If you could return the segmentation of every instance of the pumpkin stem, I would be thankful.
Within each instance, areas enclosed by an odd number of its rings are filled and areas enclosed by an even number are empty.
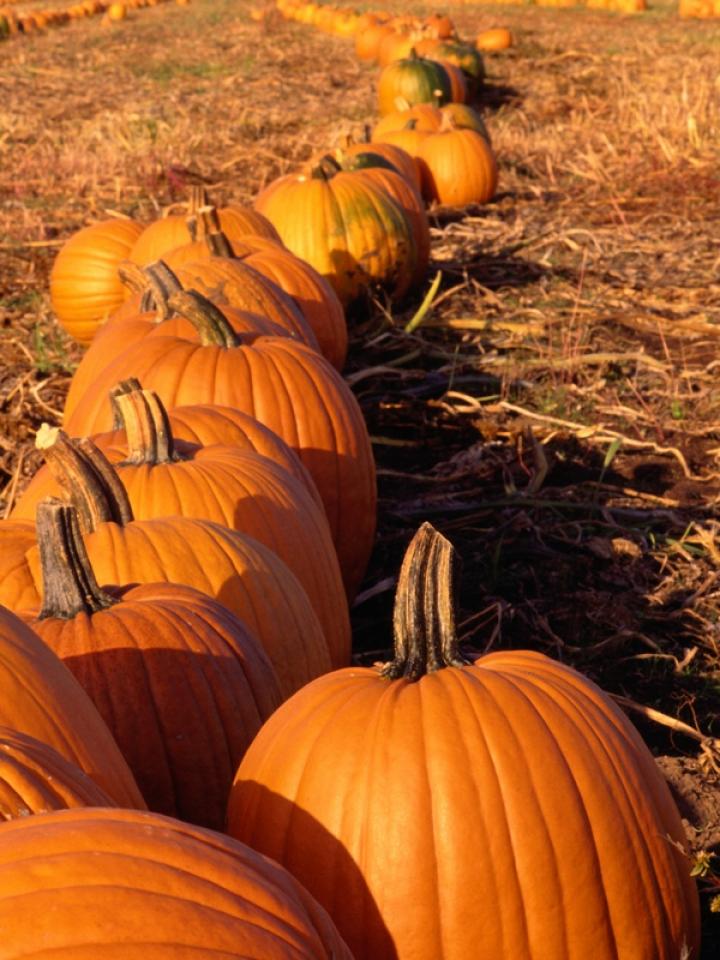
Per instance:
[[[323,167],[328,179],[332,178],[336,174],[343,171],[343,153],[339,148],[334,155],[329,153],[324,155],[319,162],[319,166]]]
[[[113,420],[113,430],[120,430],[124,429],[121,413],[117,403],[117,397],[123,394],[143,389],[140,382],[137,378],[128,378],[119,382],[109,393],[109,399],[111,407]]]
[[[395,649],[394,659],[382,668],[381,675],[393,679],[401,677],[413,682],[428,673],[451,666],[460,667],[469,662],[460,655],[455,625],[455,594],[458,576],[458,563],[453,545],[427,522],[417,531],[404,556],[395,597],[393,624]]]
[[[183,289],[173,271],[161,260],[143,268],[129,261],[122,261],[118,267],[118,275],[123,283],[133,291],[142,295],[141,310],[145,311],[154,310],[159,314],[160,320],[167,320],[170,316],[171,311],[168,305],[168,299],[173,292]]]
[[[140,389],[131,389],[115,394],[114,401],[126,433],[128,452],[124,464],[147,464],[154,465],[173,462],[179,459],[174,448],[174,443],[167,411],[156,393],[152,391]]]
[[[82,533],[92,532],[101,522],[113,522],[124,525],[134,520],[127,492],[110,462],[90,439],[73,440],[61,429],[42,424],[36,435],[36,448],[42,451],[51,474],[77,512]]]
[[[36,525],[42,575],[43,601],[39,619],[54,618],[69,620],[81,613],[91,615],[111,606],[115,601],[99,587],[94,575],[81,534],[77,511],[73,506],[55,498],[47,498],[39,503],[37,508]]]
[[[207,206],[209,202],[207,191],[203,185],[199,184],[195,184],[191,186],[188,207],[188,212],[190,216],[201,208]]]
[[[226,234],[222,231],[218,231],[207,234],[205,240],[209,248],[212,255],[225,258],[235,258],[235,252]]]
[[[218,307],[198,292],[193,290],[175,292],[169,299],[169,306],[193,325],[198,333],[201,345],[206,346],[215,345],[227,347],[234,347],[239,345],[239,340],[225,316]]]

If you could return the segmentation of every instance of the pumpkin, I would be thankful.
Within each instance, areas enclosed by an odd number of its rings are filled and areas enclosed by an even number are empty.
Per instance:
[[[180,310],[170,311],[166,300],[171,295],[167,289],[159,293],[155,286],[152,310],[143,310],[139,303],[135,312],[113,316],[99,331],[74,372],[66,400],[66,409],[71,410],[83,401],[85,393],[109,362],[132,345],[157,332],[165,336],[175,336],[193,341],[199,340],[197,329],[188,317],[189,313],[203,317],[202,324],[211,327],[221,316],[237,334],[256,334],[266,336],[295,337],[315,348],[317,342],[310,328],[291,314],[285,314],[281,319],[282,323],[273,322],[260,314],[227,305],[220,308],[196,291],[187,291]],[[150,275],[154,268],[147,268]],[[176,289],[181,290],[178,282]]]
[[[196,188],[192,191],[187,216],[171,215],[153,222],[141,233],[127,256],[131,261],[141,266],[146,266],[163,258],[166,253],[193,240],[194,219],[198,210],[209,205],[207,195],[203,188]],[[279,242],[279,236],[267,219],[253,209],[234,205],[218,209],[218,214],[223,232],[231,239],[240,239],[246,236],[260,236]]]
[[[343,306],[330,283],[310,264],[283,248],[274,249],[269,246],[261,247],[250,243],[248,253],[242,256],[242,261],[265,277],[273,281],[296,301],[316,338],[318,349],[337,370],[341,370],[345,364],[348,342],[347,328]]]
[[[65,663],[93,701],[115,737],[151,809],[214,828],[222,828],[227,793],[236,765],[259,727],[281,701],[274,671],[262,648],[243,623],[219,603],[197,590],[176,584],[156,583],[108,591],[97,584],[82,540],[75,508],[50,497],[37,507],[37,532],[43,582],[43,606],[31,624],[43,641]]]
[[[360,30],[356,33],[355,46],[355,52],[358,58],[365,61],[377,61],[380,45],[384,38],[393,32],[391,27],[384,23],[379,23],[375,25],[371,25],[365,30]]]
[[[413,541],[403,563],[394,611],[395,656],[385,667],[345,669],[316,680],[284,704],[263,727],[240,766],[230,795],[228,832],[286,866],[332,914],[356,960],[468,960],[541,960],[674,959],[696,955],[699,945],[698,898],[683,845],[683,827],[663,777],[631,723],[599,688],[570,668],[532,651],[497,652],[470,661],[460,654],[454,628],[452,593],[454,563],[451,545],[426,523]]]
[[[112,414],[105,399],[116,384],[129,376],[136,376],[148,390],[155,390],[166,407],[206,403],[230,406],[251,414],[281,437],[297,453],[313,479],[322,500],[348,595],[353,597],[363,575],[374,540],[376,500],[374,460],[365,422],[355,397],[338,373],[317,352],[288,339],[237,337],[229,328],[207,331],[205,345],[153,334],[110,363],[87,393],[83,403],[67,415],[66,428],[73,435],[91,435],[112,427]],[[301,550],[297,560],[307,562]]]
[[[352,155],[346,155],[342,150],[326,156],[323,162],[330,170],[352,172],[356,177],[382,189],[399,205],[412,228],[416,254],[416,265],[413,280],[414,284],[421,285],[427,271],[430,253],[430,236],[429,223],[420,192],[394,169],[389,161],[372,151],[372,147],[368,147],[366,152],[357,152]]]
[[[68,761],[54,748],[33,737],[7,727],[0,727],[0,819],[4,820],[73,807],[110,807],[115,805],[111,798],[86,774],[75,764]]]
[[[223,958],[261,957],[265,960],[353,960],[326,913],[288,872],[241,844],[219,834],[155,814],[115,810],[67,810],[5,823],[0,857],[0,922],[5,960],[39,960],[50,955],[56,960],[76,960],[80,957],[155,960],[210,957]]]
[[[302,484],[273,462],[247,449],[217,445],[206,447],[174,441],[168,421],[158,397],[144,390],[118,397],[128,437],[118,448],[98,437],[109,457],[115,462],[135,516],[141,520],[172,516],[209,520],[234,529],[259,541],[287,564],[303,586],[320,621],[335,665],[348,663],[350,643],[348,616],[340,571],[323,510]],[[42,497],[64,491],[71,496],[75,479],[63,462],[69,439],[54,427],[39,430],[37,442],[44,451],[52,471],[44,469],[16,506],[17,517],[27,519]]]
[[[90,700],[70,672],[29,627],[4,607],[0,607],[0,724],[35,738],[51,747],[90,776],[116,804],[141,808],[145,805],[136,783],[110,732]]]
[[[466,104],[450,103],[440,107],[429,104],[418,104],[410,108],[405,101],[398,100],[396,104],[397,109],[380,120],[372,132],[372,143],[397,142],[393,139],[389,141],[388,136],[409,129],[413,129],[420,133],[439,131],[450,119],[456,127],[472,129],[480,133],[490,142],[490,136],[482,116],[472,107]],[[418,156],[420,139],[410,139],[411,146],[407,149],[413,157]],[[411,122],[413,128],[408,128]]]
[[[394,111],[396,98],[402,98],[411,106],[420,103],[444,103],[452,99],[450,80],[444,68],[437,62],[419,57],[413,51],[408,58],[390,63],[383,69],[378,82],[378,102],[380,115],[383,116]]]
[[[370,152],[378,155],[391,164],[394,169],[421,193],[421,178],[416,164],[412,156],[405,150],[393,144],[379,142],[371,143],[371,130],[366,126],[362,138],[357,140],[351,136],[345,137],[342,148],[345,154],[351,157]]]
[[[468,85],[463,72],[460,68],[450,61],[439,56],[429,58],[433,59],[443,67],[448,77],[450,85],[450,94],[449,101],[453,103],[466,104],[468,97]]]
[[[298,339],[317,347],[337,369],[341,369],[345,361],[347,350],[347,329],[342,305],[327,281],[317,273],[311,265],[295,256],[281,244],[277,244],[264,238],[245,238],[231,242],[222,232],[213,208],[204,208],[198,212],[198,219],[202,224],[203,240],[178,249],[168,254],[164,263],[173,270],[192,260],[206,260],[215,254],[237,259],[282,289],[297,304],[313,334],[312,339],[305,336],[305,328],[299,332]]]
[[[513,37],[511,31],[506,28],[495,28],[482,31],[478,34],[475,43],[476,48],[481,51],[498,51],[507,49],[513,45]]]
[[[349,174],[331,175],[320,165],[312,168],[309,174],[289,175],[274,181],[255,199],[256,207],[274,223],[287,247],[297,256],[311,264],[331,284],[344,306],[359,298],[374,284],[383,285],[393,299],[401,299],[410,289],[417,260],[411,228],[399,207],[382,191],[357,181]]]
[[[276,671],[282,698],[286,698],[306,683],[332,668],[331,646],[342,659],[340,646],[347,637],[346,614],[342,608],[328,640],[302,585],[284,562],[272,551],[250,537],[211,521],[174,517],[134,521],[127,494],[112,466],[93,443],[88,440],[57,442],[49,453],[53,471],[60,477],[59,485],[77,509],[88,557],[99,582],[108,584],[170,582],[191,586],[222,602],[230,611],[242,619],[262,645]],[[34,524],[24,521],[6,521],[0,525],[0,600],[26,618],[38,615],[42,599],[42,582]],[[21,604],[16,604],[18,582],[22,581]],[[323,610],[329,607],[326,597],[322,597]],[[15,549],[6,549],[9,538]],[[11,534],[3,528],[15,527]]]
[[[492,199],[497,188],[498,170],[493,150],[481,134],[466,128],[453,127],[450,122],[445,128],[425,138],[420,147],[420,159],[424,161],[429,198],[439,203],[457,206],[473,203],[484,203]]]
[[[195,290],[219,307],[230,306],[258,315],[271,321],[290,331],[298,339],[318,350],[317,339],[296,302],[273,281],[238,260],[214,256],[208,259],[180,265],[174,272],[183,290]]]
[[[484,62],[478,49],[469,44],[446,40],[427,40],[418,44],[417,52],[422,55],[441,62],[445,65],[450,64],[461,70],[467,82],[467,90],[469,94],[476,95],[482,86],[485,74]]]
[[[130,219],[114,219],[85,227],[76,233],[63,245],[54,262],[50,276],[50,296],[53,309],[58,321],[70,336],[82,344],[90,343],[99,327],[113,310],[125,300],[125,290],[117,272],[117,267],[127,256],[133,244],[144,228]]]
[[[430,37],[444,38],[448,38],[453,36],[455,32],[455,25],[449,16],[437,13],[425,18],[423,25],[423,32]]]

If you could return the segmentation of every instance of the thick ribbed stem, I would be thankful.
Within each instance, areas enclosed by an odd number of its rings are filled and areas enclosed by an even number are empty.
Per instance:
[[[63,430],[43,424],[36,434],[36,447],[43,452],[51,474],[67,498],[77,511],[82,533],[92,532],[101,522],[114,522],[123,525],[132,521],[133,515],[127,493],[113,467],[104,455],[90,439],[71,440]]]
[[[97,583],[80,532],[77,512],[74,507],[54,498],[49,498],[38,504],[36,526],[42,574],[43,592],[43,601],[39,619],[53,618],[72,619],[80,613],[91,615],[109,607],[115,602],[110,596],[103,592]]]
[[[239,340],[225,316],[212,302],[195,290],[179,291],[172,295],[169,301],[170,308],[189,321],[195,328],[203,346],[217,345],[227,347],[234,347],[239,345]]]
[[[140,382],[137,378],[127,378],[116,385],[109,393],[109,399],[111,407],[113,420],[113,430],[123,430],[123,425],[122,417],[117,402],[117,397],[138,390],[142,390],[142,386]]]
[[[173,462],[179,459],[175,451],[168,414],[157,393],[140,389],[117,394],[114,399],[126,433],[128,452],[124,463],[133,465],[146,464],[154,465]]]
[[[460,667],[468,663],[460,654],[455,626],[455,595],[458,574],[456,554],[453,545],[428,523],[424,523],[411,541],[402,563],[395,599],[393,623],[395,648],[393,660],[382,668],[382,675],[392,679],[403,678],[414,682],[426,674],[451,666]]]
[[[123,261],[118,267],[118,274],[122,282],[134,292],[142,294],[141,307],[143,311],[155,310],[158,314],[160,320],[168,319],[171,311],[168,305],[168,301],[172,293],[182,289],[181,284],[173,272],[164,261],[160,260],[143,268],[129,261]]]
[[[228,258],[235,258],[235,252],[226,234],[221,231],[208,233],[205,240],[213,256]]]
[[[208,196],[206,188],[202,185],[196,184],[191,187],[188,207],[188,211],[190,215],[194,214],[203,207],[208,206]]]

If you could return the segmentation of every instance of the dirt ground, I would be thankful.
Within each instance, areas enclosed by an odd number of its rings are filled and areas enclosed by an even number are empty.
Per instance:
[[[720,679],[720,243],[720,24],[680,21],[667,5],[633,18],[592,11],[468,5],[449,7],[463,36],[472,37],[481,26],[509,25],[518,41],[512,51],[487,58],[488,81],[481,102],[500,161],[500,190],[492,204],[462,212],[433,210],[433,275],[442,270],[440,292],[420,328],[404,332],[426,290],[398,309],[379,298],[354,310],[348,376],[367,417],[378,465],[380,502],[377,548],[353,613],[357,658],[375,660],[389,647],[393,580],[404,548],[420,521],[430,519],[456,543],[464,563],[460,624],[465,642],[479,650],[531,645],[576,666],[618,697],[658,758],[684,814],[703,893],[706,960],[720,956],[720,919],[709,909],[720,888]],[[373,119],[375,70],[357,63],[350,43],[271,16],[261,25],[248,20],[248,0],[194,0],[188,8],[169,3],[136,12],[108,30],[97,18],[3,43],[0,84],[0,509],[7,511],[37,464],[31,441],[41,421],[57,422],[79,350],[54,325],[48,297],[48,270],[63,238],[92,219],[120,213],[147,220],[183,200],[191,183],[205,182],[215,200],[250,200],[264,183]],[[394,9],[431,13],[431,8],[397,1]]]

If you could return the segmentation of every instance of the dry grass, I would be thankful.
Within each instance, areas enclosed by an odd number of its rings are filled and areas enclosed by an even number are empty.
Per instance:
[[[443,270],[442,289],[428,318],[413,334],[402,333],[418,302],[389,314],[385,303],[353,317],[355,344],[348,375],[367,415],[380,471],[380,540],[354,617],[357,655],[371,658],[387,646],[392,579],[409,536],[421,519],[431,518],[456,541],[464,558],[463,635],[478,648],[531,644],[580,667],[616,694],[657,712],[633,713],[653,748],[691,765],[695,788],[717,791],[720,686],[720,393],[716,386],[720,340],[720,186],[716,146],[720,138],[720,38],[704,24],[680,22],[667,7],[633,19],[580,10],[464,6],[454,12],[465,35],[495,24],[509,24],[519,40],[512,52],[488,59],[489,83],[483,104],[501,163],[501,192],[494,203],[461,216],[444,210],[433,213],[434,268]],[[373,116],[373,72],[356,64],[349,44],[270,17],[261,28],[246,19],[249,2],[196,0],[186,9],[171,4],[143,11],[108,31],[94,20],[3,44],[0,135],[5,163],[0,168],[0,489],[7,505],[35,463],[29,441],[34,427],[58,412],[77,351],[52,327],[46,276],[58,242],[89,219],[116,211],[146,218],[182,200],[188,182],[206,181],[217,198],[250,199],[261,185]],[[697,848],[718,844],[717,825],[695,822]],[[706,956],[717,956],[718,931],[708,919]]]

